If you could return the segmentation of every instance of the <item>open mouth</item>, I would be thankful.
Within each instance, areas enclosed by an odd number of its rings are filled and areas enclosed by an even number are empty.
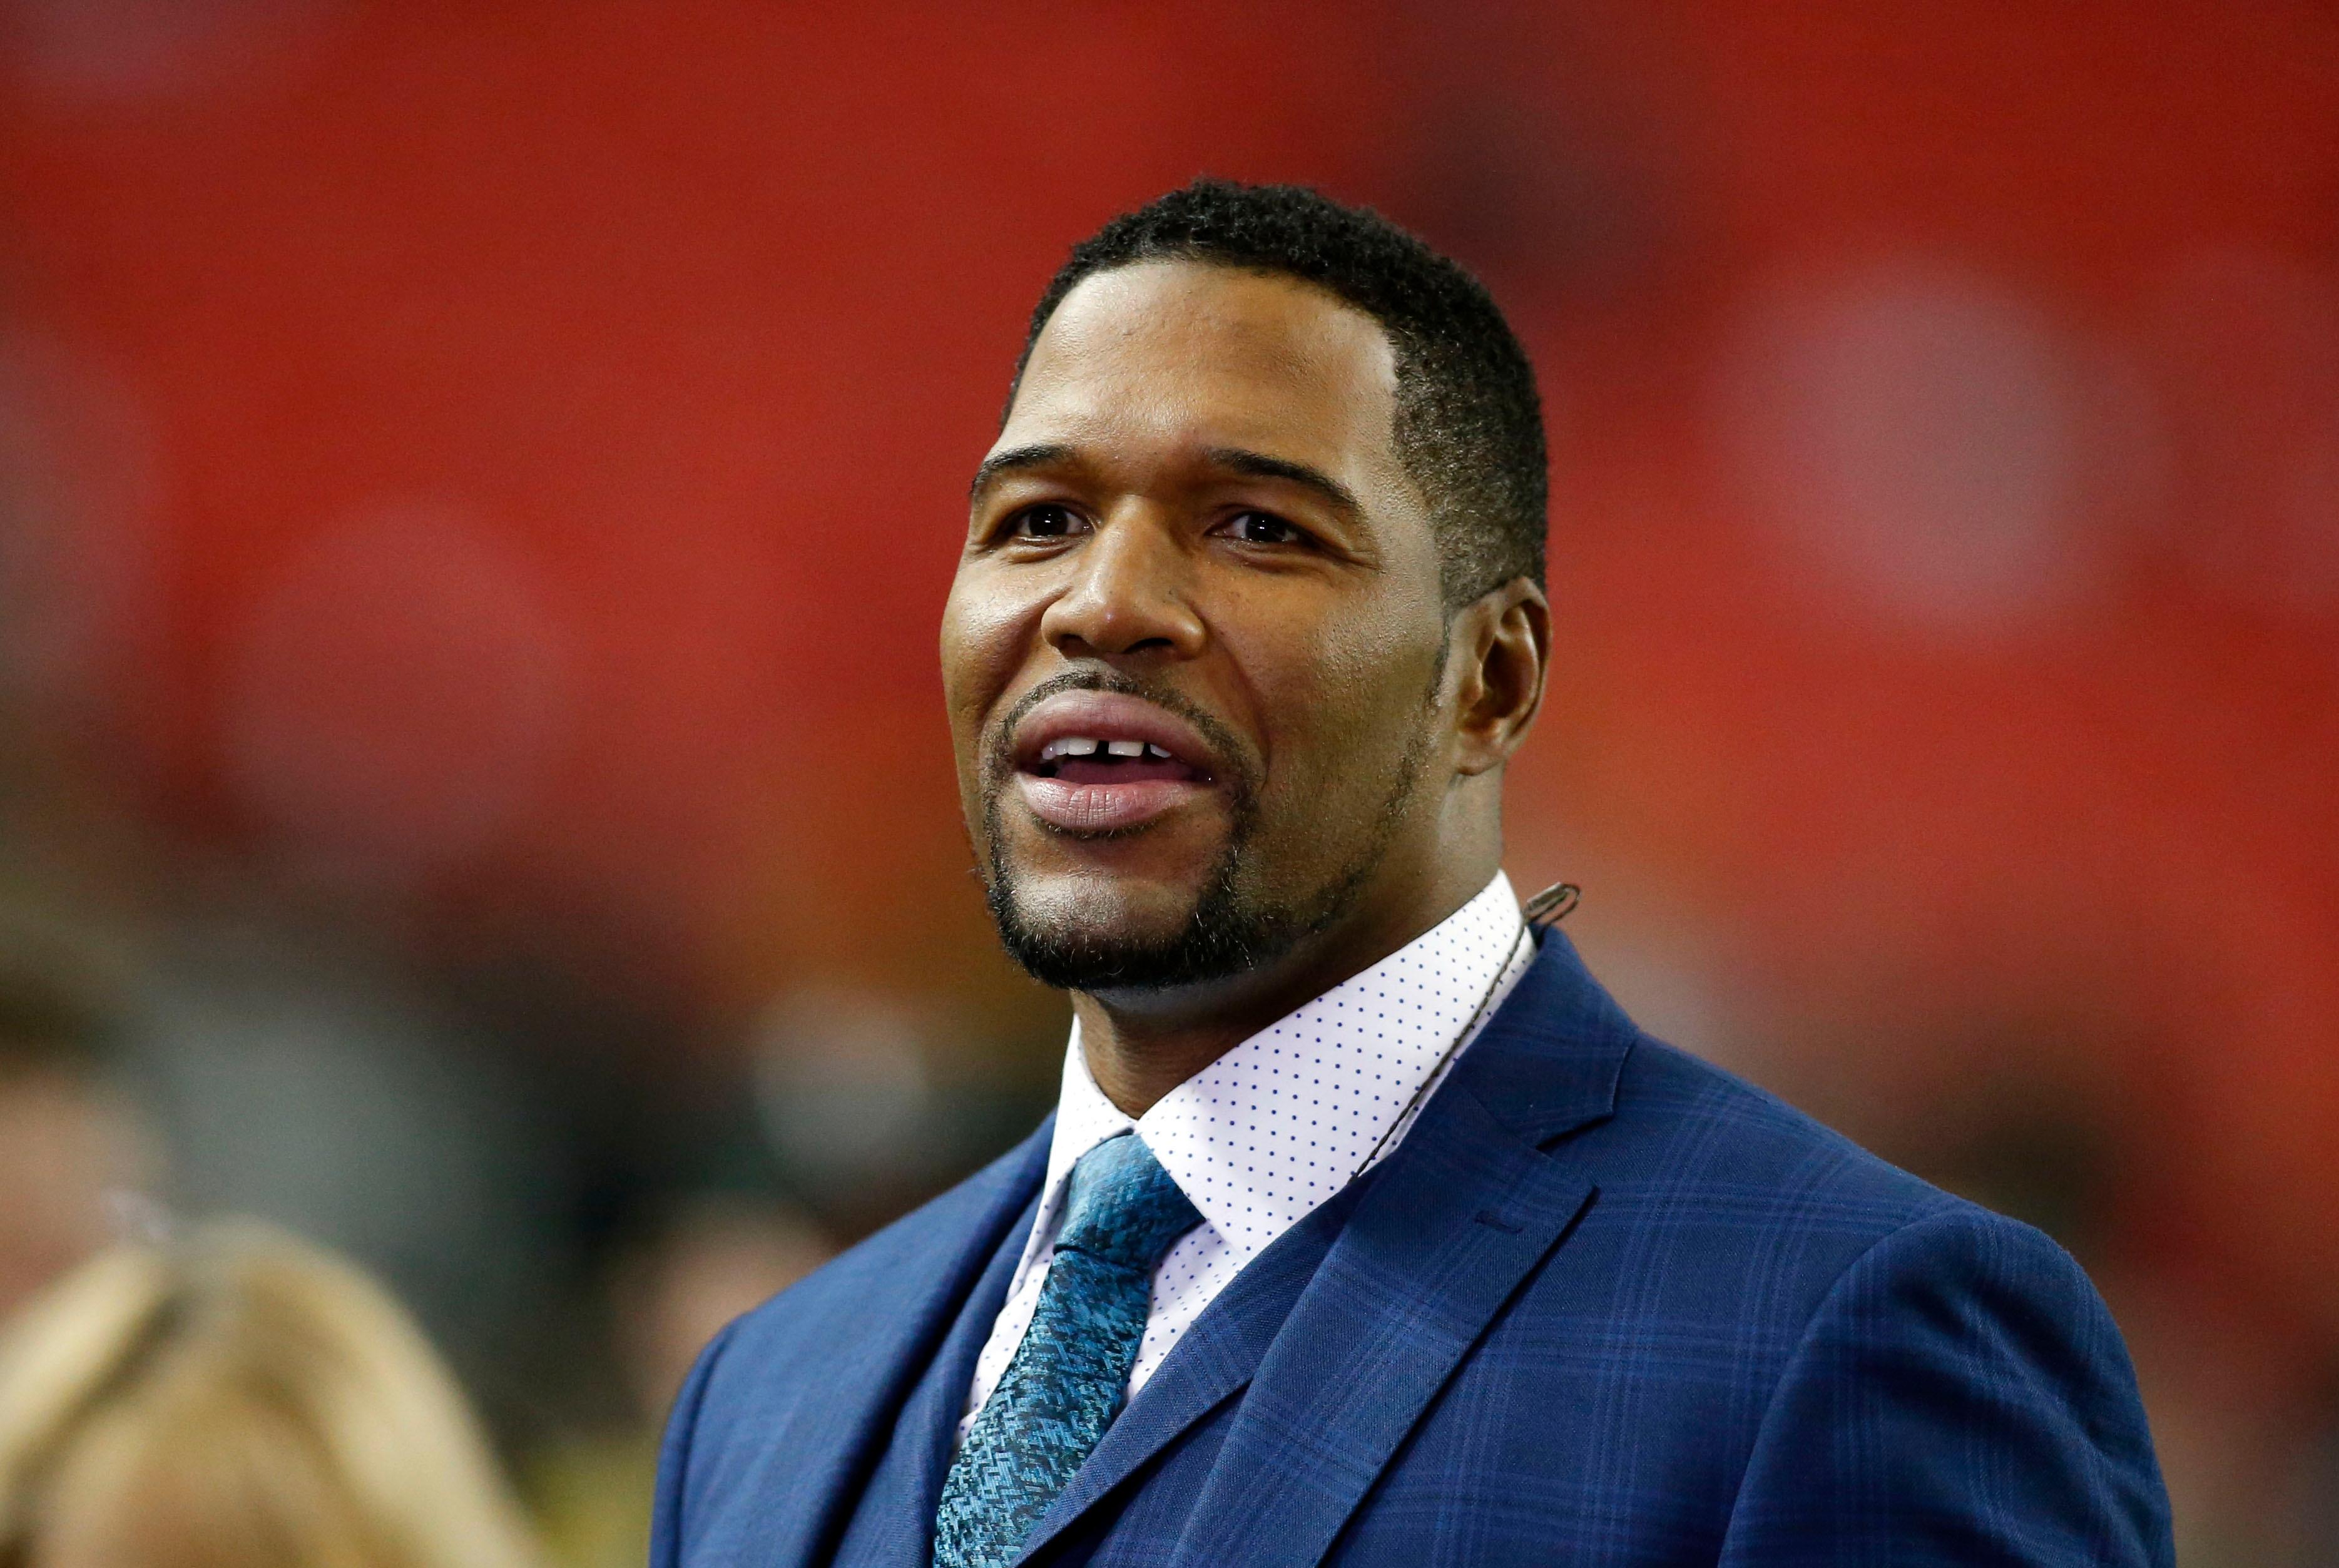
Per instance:
[[[1081,689],[1055,694],[1034,706],[1015,727],[1012,754],[1020,794],[1035,817],[1051,829],[1077,836],[1122,834],[1217,793],[1220,764],[1200,729],[1160,705],[1125,693]]]
[[[1208,783],[1208,775],[1156,743],[1135,738],[1114,738],[1074,735],[1049,740],[1026,771],[1040,778],[1059,780],[1071,784],[1123,784],[1147,782]]]

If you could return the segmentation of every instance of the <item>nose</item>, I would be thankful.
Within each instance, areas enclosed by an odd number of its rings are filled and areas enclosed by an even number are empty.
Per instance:
[[[1205,626],[1189,602],[1191,564],[1169,521],[1139,515],[1112,518],[1100,524],[1080,553],[1075,577],[1042,614],[1040,631],[1046,642],[1069,657],[1157,654],[1174,658],[1194,657],[1205,642]]]

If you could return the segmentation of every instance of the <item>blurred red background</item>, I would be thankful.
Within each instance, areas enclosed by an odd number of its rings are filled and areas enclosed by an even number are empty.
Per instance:
[[[1068,246],[1108,216],[1200,173],[1307,182],[1390,212],[1485,276],[1536,357],[1553,423],[1558,689],[1511,787],[1513,880],[1584,884],[1571,931],[1643,1022],[1768,1084],[1900,1160],[2055,1228],[2105,1285],[2143,1366],[2190,1561],[2305,1561],[2330,1543],[2339,1297],[2339,24],[2326,5],[1576,4],[944,7],[220,0],[17,0],[5,7],[0,263],[0,896],[148,965],[220,907],[257,912],[282,950],[343,949],[534,1051],[537,1070],[722,1084],[769,1034],[773,999],[847,993],[906,1015],[913,1085],[1044,1081],[1061,1010],[996,956],[957,825],[933,650],[972,465],[989,441],[1030,304]],[[514,994],[566,999],[506,1031]]]

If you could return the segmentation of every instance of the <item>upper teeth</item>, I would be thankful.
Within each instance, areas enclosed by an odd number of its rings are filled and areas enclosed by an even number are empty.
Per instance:
[[[1064,757],[1091,756],[1101,751],[1113,757],[1134,758],[1149,754],[1159,759],[1168,759],[1171,754],[1163,748],[1137,739],[1116,739],[1106,741],[1086,736],[1066,736],[1046,743],[1040,758],[1044,763]]]

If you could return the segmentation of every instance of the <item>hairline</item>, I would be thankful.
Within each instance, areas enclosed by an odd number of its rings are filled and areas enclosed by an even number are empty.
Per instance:
[[[1391,452],[1421,499],[1437,547],[1441,599],[1447,617],[1493,589],[1534,574],[1519,573],[1456,597],[1447,578],[1453,561],[1447,544],[1449,527],[1441,498],[1409,455],[1405,435],[1407,389],[1424,380],[1423,353],[1414,335],[1399,330],[1392,321],[1335,286],[1270,259],[1231,255],[1209,247],[1188,243],[1096,264],[1068,277],[1059,273],[1042,296],[1045,316],[1037,309],[1017,360],[999,425],[1005,429],[1033,353],[1045,330],[1077,289],[1096,278],[1145,265],[1188,263],[1263,278],[1284,280],[1309,290],[1372,323],[1390,350],[1394,384],[1389,437]]]
[[[1031,322],[1017,360],[1001,421],[1002,430],[1040,338],[1074,291],[1096,278],[1148,265],[1185,263],[1288,281],[1312,291],[1371,322],[1388,344],[1399,381],[1403,380],[1406,345],[1401,335],[1388,321],[1332,285],[1268,259],[1241,258],[1191,245],[1143,253],[1095,265],[1071,277],[1051,280],[1046,316]]]

